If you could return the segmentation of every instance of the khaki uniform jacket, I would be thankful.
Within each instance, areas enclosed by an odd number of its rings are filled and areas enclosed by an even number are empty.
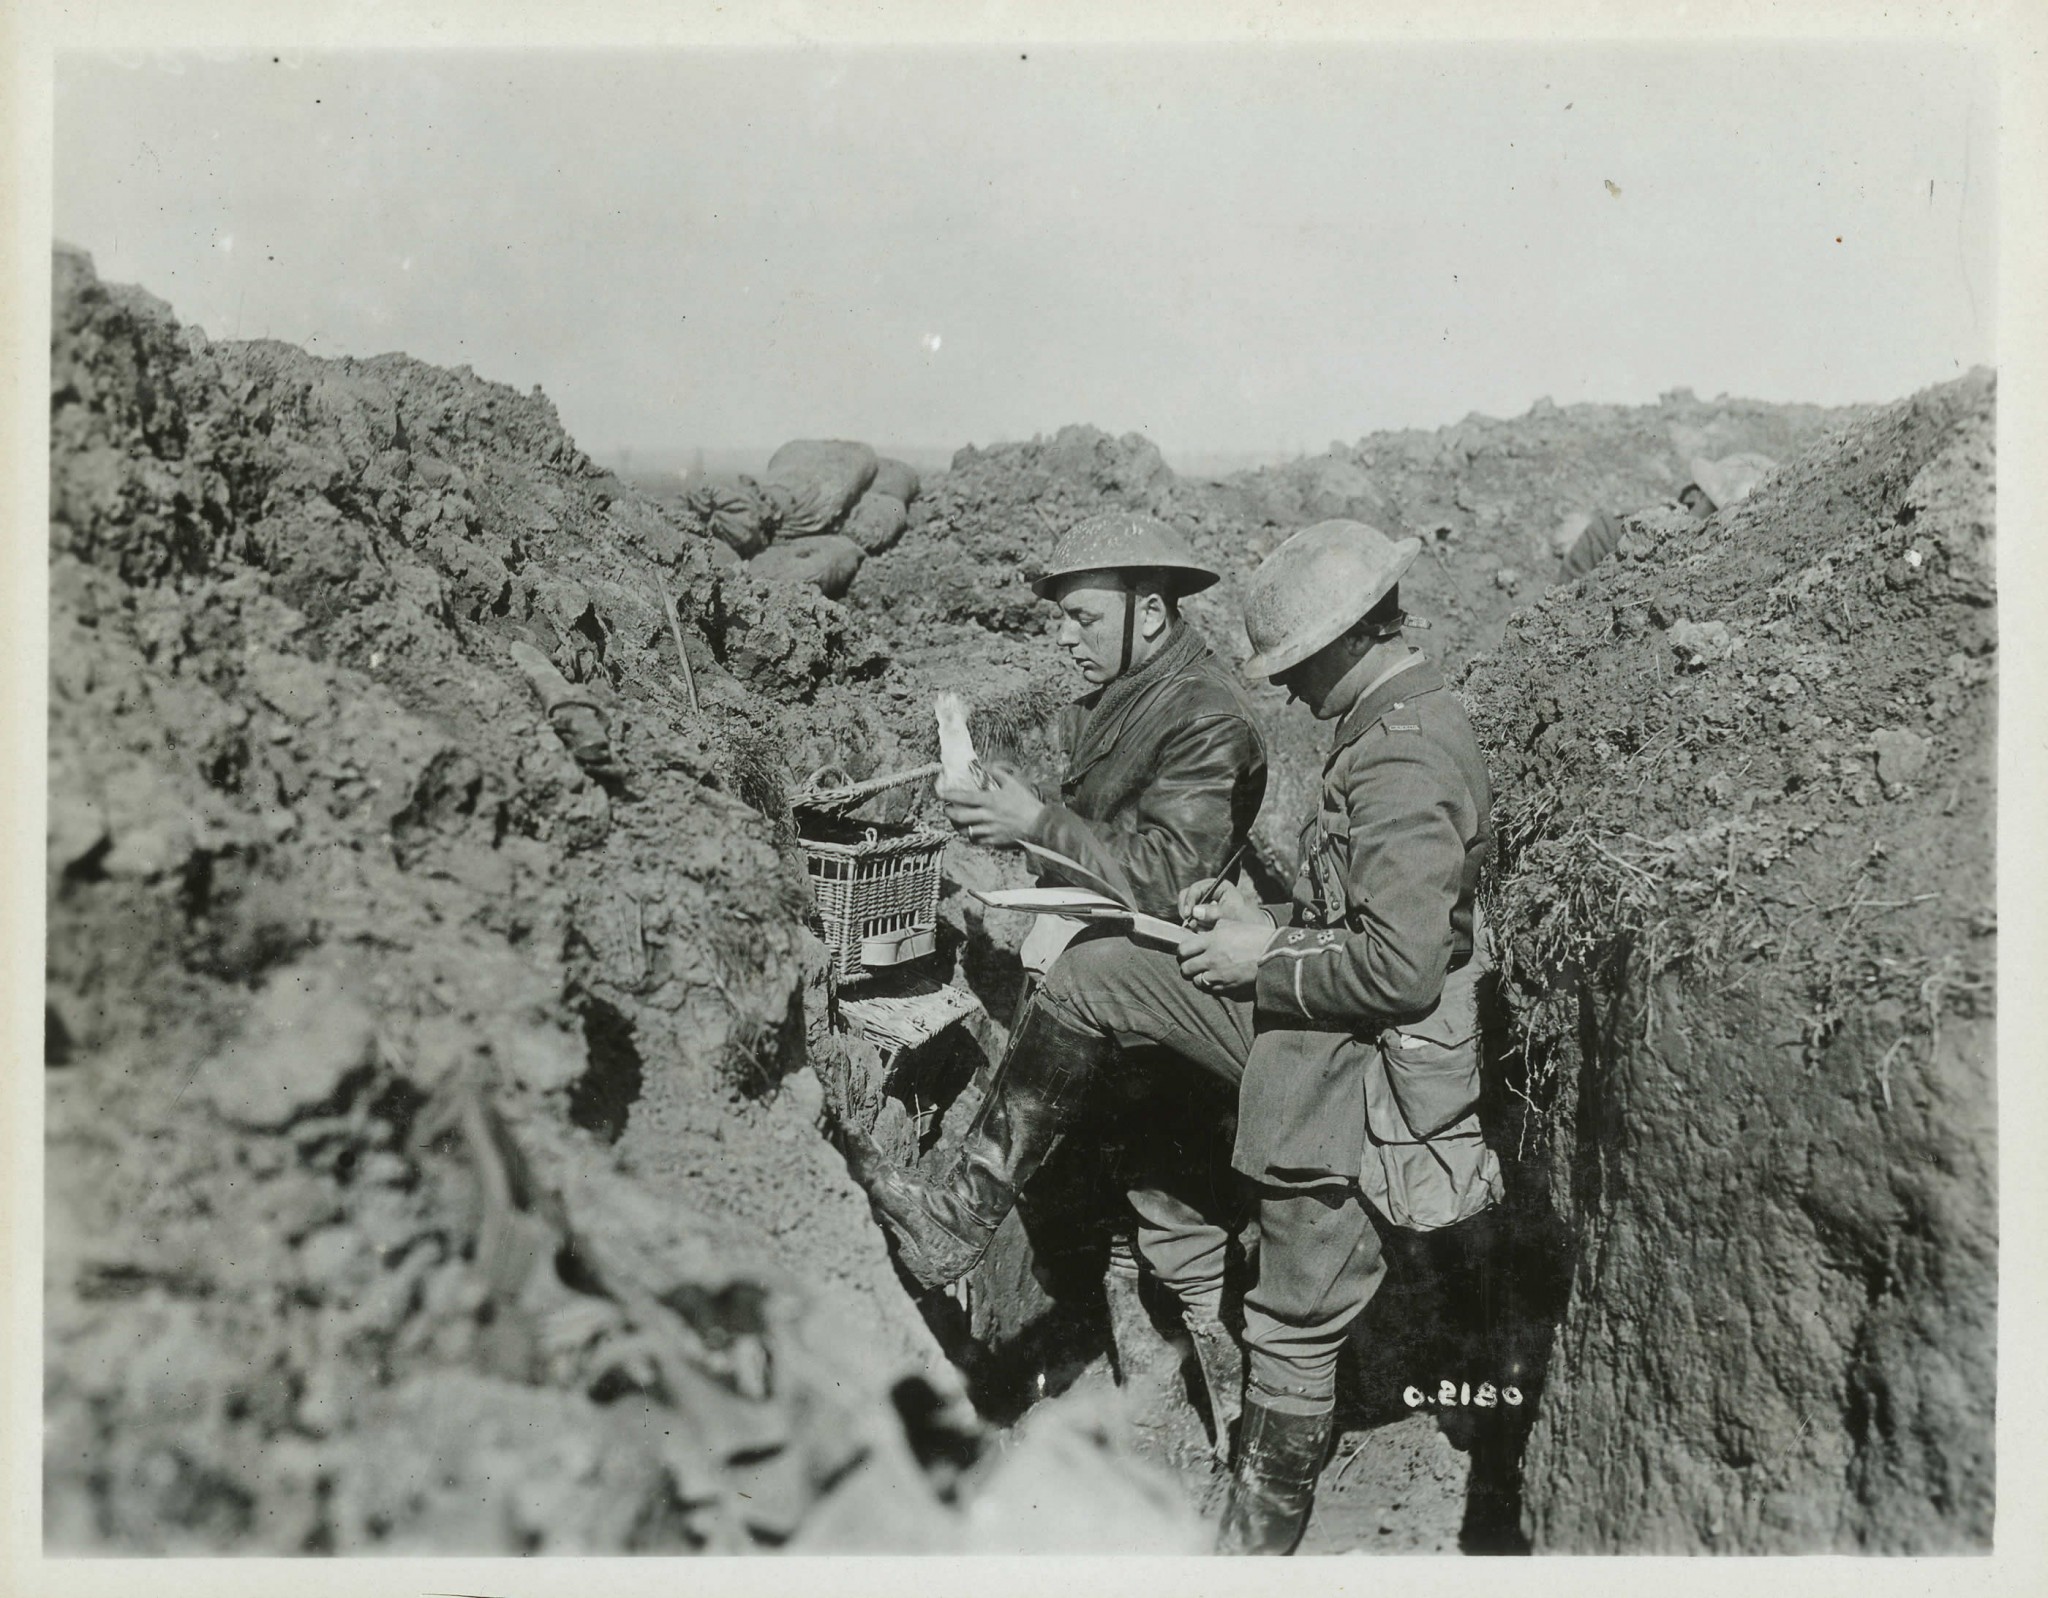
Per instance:
[[[1142,911],[1176,921],[1180,889],[1218,871],[1247,835],[1265,795],[1267,756],[1248,701],[1223,663],[1196,639],[1182,662],[1166,670],[1105,717],[1097,694],[1063,708],[1056,728],[1066,763],[1057,798],[1049,798],[1029,841],[1064,854],[1115,885]]]
[[[1255,997],[1256,1038],[1241,1089],[1236,1167],[1258,1182],[1306,1187],[1358,1179],[1369,1196],[1398,1224],[1427,1228],[1464,1218],[1499,1196],[1498,1163],[1480,1138],[1476,1117],[1480,1057],[1475,983],[1485,965],[1475,892],[1490,844],[1491,787],[1469,719],[1434,663],[1412,648],[1400,669],[1371,687],[1337,723],[1318,814],[1303,831],[1302,867],[1281,924],[1260,960]]]

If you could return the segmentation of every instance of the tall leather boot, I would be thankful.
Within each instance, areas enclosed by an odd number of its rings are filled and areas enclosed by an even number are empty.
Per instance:
[[[1229,1464],[1233,1439],[1242,1411],[1246,1362],[1243,1347],[1235,1334],[1220,1321],[1188,1313],[1185,1324],[1193,1344],[1214,1431],[1213,1448],[1219,1465]]]
[[[901,1265],[923,1288],[936,1290],[960,1278],[979,1262],[1024,1185],[1053,1152],[1099,1067],[1117,1051],[1112,1039],[1067,1025],[1041,1004],[1032,1004],[1016,1030],[947,1176],[936,1181],[884,1160],[869,1139],[849,1138],[848,1164],[895,1242]]]
[[[1333,1430],[1334,1410],[1306,1417],[1272,1410],[1248,1395],[1242,1414],[1237,1462],[1217,1546],[1223,1554],[1291,1554],[1299,1544],[1312,1509],[1317,1478],[1328,1451]]]

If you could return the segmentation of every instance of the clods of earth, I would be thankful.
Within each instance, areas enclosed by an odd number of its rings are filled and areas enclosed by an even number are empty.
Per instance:
[[[543,397],[396,356],[321,361],[283,344],[214,342],[65,249],[54,260],[44,1528],[52,1552],[1199,1551],[1217,1492],[1193,1412],[1138,1416],[1110,1380],[1101,1309],[1099,1194],[1057,1178],[958,1300],[914,1301],[830,1137],[853,1114],[911,1160],[942,1161],[1004,1040],[1022,928],[965,893],[1021,874],[1010,859],[950,846],[934,979],[974,993],[974,1019],[895,1057],[850,1030],[814,923],[788,796],[821,772],[856,782],[930,759],[932,691],[966,692],[983,745],[1043,774],[1049,715],[1070,694],[1027,586],[1060,528],[1112,504],[1160,513],[1227,572],[1190,610],[1216,647],[1241,658],[1244,577],[1293,526],[1345,514],[1426,540],[1406,592],[1476,711],[1501,793],[1491,1119],[1511,1162],[1511,1204],[1470,1236],[1391,1238],[1396,1269],[1356,1337],[1308,1551],[1972,1549],[1989,1535],[1992,1269],[1991,383],[1979,375],[1875,413],[1667,397],[1653,408],[1573,407],[1367,439],[1292,466],[1209,483],[1179,479],[1146,441],[1083,429],[962,454],[926,481],[857,447],[795,450],[765,482],[715,494],[619,479],[580,453]],[[1554,588],[1561,524],[1669,497],[1691,457],[1751,450],[1789,464],[1703,528],[1653,516],[1588,578]],[[1279,877],[1320,757],[1308,719],[1271,704],[1277,756],[1256,871]],[[928,786],[881,795],[867,820],[933,813]]]

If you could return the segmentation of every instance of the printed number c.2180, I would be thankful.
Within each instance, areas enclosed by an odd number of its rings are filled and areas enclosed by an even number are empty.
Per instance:
[[[1433,1393],[1412,1385],[1404,1388],[1402,1398],[1409,1408],[1417,1408],[1432,1404],[1439,1407],[1494,1407],[1501,1403],[1519,1407],[1525,1397],[1518,1387],[1510,1385],[1497,1388],[1491,1382],[1482,1382],[1476,1389],[1469,1383],[1455,1383],[1447,1379],[1440,1382]]]

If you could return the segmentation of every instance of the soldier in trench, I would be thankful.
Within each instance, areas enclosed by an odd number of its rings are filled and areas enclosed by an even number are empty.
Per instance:
[[[1689,463],[1692,476],[1673,501],[1649,509],[1679,509],[1699,523],[1747,496],[1761,478],[1776,465],[1768,456],[1739,453],[1714,462],[1697,456]],[[1583,524],[1564,551],[1561,581],[1570,581],[1587,573],[1616,552],[1630,517],[1645,514],[1640,510],[1625,515],[1599,511],[1577,519]]]
[[[1179,600],[1219,580],[1164,523],[1121,511],[1084,520],[1061,540],[1035,592],[1059,605],[1058,643],[1092,690],[1062,712],[1058,730],[1066,768],[1057,793],[1043,797],[1014,773],[992,768],[987,789],[942,790],[950,819],[978,844],[1001,849],[1032,843],[1063,855],[1114,886],[1138,909],[1171,919],[1185,887],[1222,871],[1243,845],[1264,796],[1267,753],[1246,697],[1232,674],[1179,613]],[[1112,1246],[1107,1292],[1119,1377],[1167,1396],[1180,1389],[1180,1357],[1159,1334],[1138,1294],[1140,1259],[1180,1303],[1222,1450],[1242,1388],[1242,1352],[1223,1320],[1223,1263],[1235,1188],[1227,1164],[1232,1095],[1220,1084],[1199,1095],[1177,1083],[1167,1103],[1151,1096],[1157,1064],[1129,1061],[1109,1093],[1089,1095],[1096,1049],[1050,1021],[1035,997],[1040,978],[1059,967],[1080,924],[1042,916],[1022,950],[1027,984],[1009,1045],[949,1173],[933,1181],[892,1163],[854,1130],[847,1139],[849,1164],[893,1238],[904,1270],[928,1290],[960,1279],[979,1262],[1021,1190],[1051,1154],[1083,1105],[1092,1136],[1121,1132],[1120,1174],[1132,1215]]]
[[[1289,904],[1263,906],[1236,884],[1203,904],[1207,883],[1185,888],[1181,909],[1200,925],[1175,954],[1117,938],[1076,943],[1049,974],[1035,1011],[1043,1040],[1077,1081],[1106,1068],[1121,1047],[1153,1043],[1238,1091],[1234,1165],[1255,1194],[1261,1235],[1254,1280],[1243,1298],[1248,1375],[1219,1547],[1228,1552],[1290,1553],[1299,1543],[1333,1438],[1338,1351],[1387,1272],[1373,1210],[1395,1225],[1423,1232],[1458,1225],[1492,1206],[1501,1194],[1501,1165],[1480,1134],[1477,986],[1486,960],[1475,889],[1490,846],[1491,783],[1466,714],[1432,661],[1403,641],[1398,581],[1420,547],[1351,521],[1304,528],[1265,561],[1254,578],[1245,623],[1256,652],[1245,670],[1274,680],[1335,728],[1318,811],[1303,828],[1302,867]]]

